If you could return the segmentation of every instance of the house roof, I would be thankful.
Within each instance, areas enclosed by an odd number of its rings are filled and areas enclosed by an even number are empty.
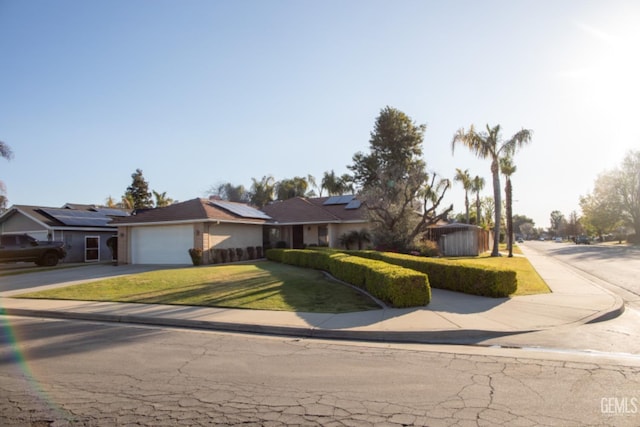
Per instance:
[[[330,197],[310,198],[297,197],[281,201],[275,201],[261,209],[272,218],[268,223],[273,224],[297,224],[320,223],[357,222],[366,222],[365,210],[355,196],[334,196]]]
[[[78,228],[114,228],[109,223],[113,215],[130,215],[126,210],[100,208],[94,205],[83,205],[66,203],[63,208],[48,207],[28,205],[14,205],[5,212],[0,218],[0,222],[7,220],[12,216],[21,214],[41,224],[47,228],[67,229]]]
[[[196,198],[187,201],[170,205],[166,207],[145,210],[136,214],[131,216],[114,218],[111,224],[116,226],[123,225],[147,225],[159,223],[213,221],[243,223],[262,224],[270,218],[262,212],[245,204],[241,203],[214,201]]]

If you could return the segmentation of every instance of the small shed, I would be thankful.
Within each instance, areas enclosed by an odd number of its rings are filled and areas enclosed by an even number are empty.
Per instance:
[[[475,225],[459,223],[445,224],[428,228],[425,236],[427,240],[436,242],[439,246],[440,252],[443,256],[477,256],[484,252],[488,251],[491,238],[491,233],[487,230]]]

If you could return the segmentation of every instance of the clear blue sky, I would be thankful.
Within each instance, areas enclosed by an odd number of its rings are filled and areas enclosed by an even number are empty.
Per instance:
[[[101,204],[110,195],[119,200],[136,168],[141,168],[151,188],[180,201],[203,196],[210,186],[224,182],[250,187],[251,178],[272,174],[277,180],[310,174],[320,179],[325,171],[345,173],[354,153],[368,150],[369,136],[379,111],[389,104],[426,126],[424,153],[429,169],[451,179],[457,166],[490,179],[489,162],[475,159],[460,146],[452,156],[451,137],[461,127],[501,124],[506,138],[522,128],[534,130],[533,142],[516,156],[515,212],[532,217],[538,226],[549,227],[549,212],[558,209],[567,215],[578,206],[579,195],[589,193],[597,174],[618,165],[628,150],[640,148],[640,1],[534,1],[279,0],[199,1],[125,0],[0,0],[0,139],[11,146],[16,157],[9,162],[0,159],[0,179],[6,184],[9,203],[60,206],[67,202]],[[458,213],[464,210],[462,190],[456,185],[448,198]]]

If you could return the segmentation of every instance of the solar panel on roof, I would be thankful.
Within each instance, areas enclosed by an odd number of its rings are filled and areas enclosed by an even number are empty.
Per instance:
[[[358,200],[354,198],[345,206],[345,209],[350,210],[355,209],[357,209],[361,206],[361,202]]]
[[[342,195],[340,196],[332,196],[327,199],[323,204],[324,205],[333,205],[348,204],[355,197],[352,195]]]
[[[263,212],[259,210],[243,204],[217,200],[211,202],[212,204],[244,218],[265,219],[272,219]]]
[[[322,204],[325,205],[332,205],[336,204],[336,202],[339,197],[340,196],[331,196]]]
[[[108,216],[121,217],[128,216],[130,215],[126,212],[122,210],[114,208],[94,208],[95,211],[104,215]]]
[[[65,225],[72,226],[99,227],[106,227],[111,220],[112,219],[98,212],[68,209],[43,208],[42,211]]]

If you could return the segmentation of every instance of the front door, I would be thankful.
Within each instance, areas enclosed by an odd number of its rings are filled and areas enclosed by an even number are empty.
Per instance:
[[[304,247],[304,236],[303,225],[294,225],[292,229],[292,248],[295,249],[303,249]]]

